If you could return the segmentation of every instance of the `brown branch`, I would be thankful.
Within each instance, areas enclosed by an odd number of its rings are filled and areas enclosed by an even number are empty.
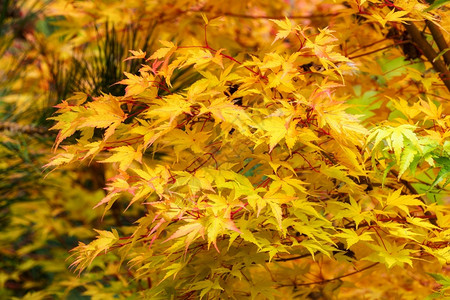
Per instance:
[[[300,255],[292,257],[284,258],[278,258],[274,260],[278,262],[283,262],[288,261],[295,260],[311,256],[313,255],[311,253],[307,253],[307,254]],[[318,252],[313,253],[316,254],[318,254]]]
[[[410,42],[408,41],[399,41],[393,44],[388,45],[378,49],[374,50],[361,54],[360,54],[353,56],[348,56],[349,59],[353,59],[361,57],[378,52],[389,48],[403,44],[406,44]]]
[[[309,285],[324,284],[333,281],[337,280],[354,275],[355,274],[362,272],[373,267],[378,264],[380,263],[376,262],[359,270],[356,270],[356,271],[329,279],[325,279],[320,281],[306,283],[302,283],[296,284],[297,283],[289,284],[282,284],[277,287],[294,286],[292,285],[299,286],[305,286]]]
[[[216,17],[225,16],[248,19],[277,19],[281,20],[286,18],[291,19],[310,19],[321,18],[337,16],[339,14],[337,13],[320,14],[314,15],[302,15],[284,16],[286,15],[280,16],[275,16],[257,15],[253,15],[241,14],[229,12],[219,12],[217,16]],[[210,11],[201,9],[199,10],[195,10],[191,9],[193,10],[186,10],[190,12],[201,13],[210,13]],[[215,17],[210,17],[212,18],[210,19],[215,18]]]
[[[349,53],[346,54],[349,55],[350,55],[355,53],[363,49],[368,48],[385,41],[387,40],[387,38],[383,38],[383,39],[373,42],[372,43],[361,46],[353,51]]]
[[[433,66],[436,72],[440,73],[440,77],[444,84],[447,88],[450,93],[450,72],[444,62],[440,59],[436,59],[438,55],[419,30],[413,23],[405,23],[404,26],[405,28],[411,36],[412,40],[419,48],[428,60]]]
[[[426,204],[425,198],[424,200],[422,197],[409,181],[400,178],[399,180],[412,194],[419,195],[419,200],[425,204]],[[391,169],[390,172],[391,173],[396,177],[398,178],[398,172],[395,172],[397,171]]]
[[[432,22],[428,20],[426,20],[426,24],[428,28],[429,28],[434,40],[436,43],[440,51],[449,50],[449,46],[448,46],[442,33],[439,29],[437,25]],[[450,67],[450,51],[446,51],[443,55],[444,60],[447,67]]]
[[[39,135],[49,135],[50,133],[48,128],[40,126],[28,125],[24,125],[14,122],[0,121],[0,131],[8,131],[14,133],[34,134]]]
[[[347,57],[350,59],[353,59],[361,57],[378,52],[392,47],[396,45],[397,44],[391,44],[393,45],[388,45],[384,47],[374,50],[361,54],[356,55],[352,56]]]

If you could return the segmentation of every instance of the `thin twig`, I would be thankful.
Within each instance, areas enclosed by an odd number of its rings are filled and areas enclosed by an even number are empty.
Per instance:
[[[302,255],[292,257],[284,258],[280,258],[274,260],[278,262],[283,262],[288,261],[295,260],[311,256],[311,253],[307,253]],[[318,252],[314,253],[317,254],[317,253]]]
[[[299,15],[287,16],[283,15],[277,16],[255,15],[240,14],[236,13],[228,12],[220,12],[218,16],[226,16],[238,18],[253,19],[286,19],[284,18],[293,19],[312,19],[330,17],[337,16],[338,14],[337,12],[333,13],[324,14],[310,15]],[[199,9],[201,10],[187,10],[188,12],[203,13],[211,13],[209,12],[211,11]],[[211,17],[211,19],[212,19],[216,17]]]
[[[380,263],[376,262],[359,270],[356,270],[356,271],[329,279],[324,279],[324,280],[306,283],[300,283],[286,284],[282,284],[277,287],[294,286],[292,285],[299,286],[306,286],[310,285],[323,284],[333,281],[341,279],[347,277],[351,276],[364,271],[373,267],[378,264]]]

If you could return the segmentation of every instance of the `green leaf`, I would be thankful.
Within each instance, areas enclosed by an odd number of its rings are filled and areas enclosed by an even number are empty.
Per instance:
[[[425,8],[424,12],[432,11],[431,10],[437,9],[447,4],[448,3],[450,3],[450,0],[438,0],[434,1],[432,5],[430,5],[426,10]]]
[[[448,49],[445,49],[438,54],[433,60],[432,62],[434,63],[435,62],[440,59],[440,57],[444,55],[446,52],[450,50],[450,48],[446,48]]]
[[[445,178],[449,177],[450,171],[450,158],[446,157],[437,157],[439,158],[434,158],[434,160],[437,164],[438,168],[440,166],[441,168],[437,176],[430,187],[429,190],[433,188],[434,186],[440,182]],[[448,182],[448,179],[447,182],[446,181],[445,186]]]
[[[165,268],[163,269],[167,271],[167,272],[161,282],[163,281],[172,275],[174,279],[178,273],[179,272],[185,267],[185,263],[172,263],[172,264]]]
[[[442,274],[434,273],[426,273],[435,279],[437,283],[438,283],[443,286],[440,289],[441,292],[446,292],[444,291],[450,290],[450,277],[446,276]]]
[[[216,279],[213,283],[211,280],[207,280],[199,281],[195,283],[191,286],[191,290],[201,290],[199,299],[201,299],[212,289],[219,290],[223,290],[218,281],[218,279]]]
[[[412,163],[417,152],[414,148],[410,147],[406,147],[408,148],[405,148],[401,155],[400,162],[400,167],[398,177],[399,179],[408,168],[411,164]]]
[[[383,187],[386,180],[387,176],[389,173],[389,172],[395,164],[395,162],[390,162],[386,167],[386,168],[383,173],[382,179],[382,183]]]
[[[391,136],[392,144],[394,150],[395,156],[397,161],[400,161],[400,156],[402,151],[404,147],[404,140],[401,131],[395,131],[394,130]]]

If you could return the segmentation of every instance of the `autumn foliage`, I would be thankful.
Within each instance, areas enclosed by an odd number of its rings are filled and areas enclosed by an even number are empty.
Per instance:
[[[132,25],[140,33],[154,25],[154,43],[136,44],[122,63],[130,68],[109,88],[121,86],[116,92],[89,89],[80,77],[80,89],[55,102],[56,111],[49,119],[56,134],[53,150],[57,153],[44,165],[46,172],[70,172],[95,166],[106,178],[105,194],[83,209],[96,211],[95,238],[81,238],[68,261],[79,278],[65,285],[65,296],[72,288],[84,285],[86,295],[132,299],[414,299],[447,297],[450,287],[447,266],[450,260],[449,232],[450,116],[450,69],[448,1],[423,2],[414,1],[241,1],[180,1],[146,4],[136,1],[115,2],[106,12],[102,4],[83,2],[65,5],[56,1],[46,10],[64,18],[50,37],[64,37],[74,53],[81,47],[90,47],[89,37],[107,36],[111,31],[124,32]],[[92,274],[107,274],[101,279],[82,281]],[[126,17],[118,18],[117,12],[126,7]],[[95,55],[84,60],[95,64]],[[67,203],[77,200],[67,196]]]

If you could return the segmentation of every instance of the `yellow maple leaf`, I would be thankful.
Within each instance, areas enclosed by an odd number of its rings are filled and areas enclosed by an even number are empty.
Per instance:
[[[269,152],[271,152],[276,145],[286,136],[288,129],[289,124],[285,120],[284,118],[280,117],[272,117],[264,119],[260,124],[259,122],[259,127],[265,131],[264,135],[269,137]]]
[[[281,28],[277,34],[272,44],[276,42],[277,40],[286,38],[292,31],[293,30],[293,26],[292,22],[289,18],[285,17],[285,20],[281,20],[271,19],[271,21]]]
[[[409,217],[409,211],[408,206],[424,206],[424,203],[418,199],[419,195],[401,195],[401,190],[403,189],[398,189],[387,197],[386,202],[386,207],[395,207],[401,210],[407,214]]]
[[[105,163],[119,162],[119,169],[125,171],[131,164],[134,160],[141,162],[142,156],[142,145],[138,145],[138,149],[135,150],[132,146],[123,146],[112,149],[113,152],[115,152],[113,155],[106,159],[98,162]]]

